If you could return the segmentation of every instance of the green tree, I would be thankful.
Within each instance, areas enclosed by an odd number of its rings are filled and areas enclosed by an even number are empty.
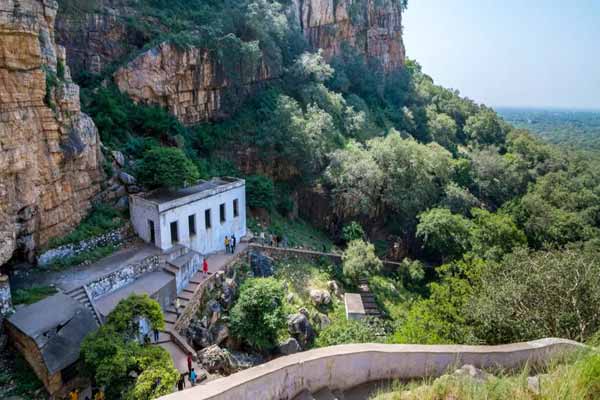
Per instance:
[[[283,306],[284,289],[280,282],[272,278],[254,278],[248,280],[241,286],[239,298],[230,313],[230,324],[231,332],[237,337],[241,338],[251,346],[259,350],[270,350],[277,344],[277,333],[285,324],[285,317]]]
[[[157,147],[146,151],[137,166],[136,171],[138,179],[143,185],[151,189],[160,187],[172,189],[176,189],[196,183],[200,176],[198,169],[186,155],[183,151],[177,148],[167,147]]]
[[[362,278],[366,278],[382,269],[383,264],[376,254],[374,245],[359,239],[350,242],[347,248],[342,255],[343,271],[344,276],[352,282],[356,283]]]
[[[472,212],[474,219],[474,223],[471,230],[471,236],[472,250],[481,257],[492,259],[499,259],[506,254],[510,253],[514,248],[527,245],[527,240],[525,235],[516,225],[510,215],[495,213],[480,209],[473,209]]]
[[[444,196],[441,202],[441,205],[447,208],[454,213],[457,213],[467,217],[471,216],[471,210],[474,208],[481,207],[481,202],[466,188],[460,186],[451,181],[444,189]]]
[[[421,240],[426,251],[431,255],[444,260],[449,260],[459,258],[470,249],[470,233],[472,228],[472,224],[469,220],[458,214],[453,214],[450,210],[443,208],[435,208],[420,214],[416,234],[417,238]]]
[[[427,109],[428,123],[428,129],[431,136],[432,140],[436,142],[445,148],[451,151],[455,151],[457,142],[457,126],[455,121],[451,117],[446,114],[434,112],[430,107]]]
[[[481,145],[495,145],[504,144],[506,133],[500,119],[492,109],[484,109],[476,114],[469,117],[466,122],[464,129],[465,133],[469,136],[471,140]]]
[[[273,181],[269,178],[262,175],[252,175],[245,178],[248,206],[252,208],[263,208],[269,210],[273,208],[275,195]]]
[[[579,248],[569,248],[561,250],[535,251],[519,249],[505,257],[502,261],[483,270],[481,277],[481,284],[468,308],[477,328],[477,336],[489,343],[505,343],[530,340],[545,337],[563,337],[583,342],[600,329],[600,315],[598,311],[600,304],[600,254],[596,251],[591,251]]]
[[[354,240],[364,239],[365,235],[364,231],[361,225],[357,221],[353,221],[343,227],[342,232],[342,237],[346,242],[350,242]]]
[[[138,320],[144,318],[150,323],[151,327],[159,329],[164,328],[164,320],[159,304],[147,296],[133,295],[121,301],[109,315],[105,324],[95,331],[86,336],[81,347],[81,356],[85,367],[84,371],[98,384],[106,387],[107,398],[124,398],[130,400],[153,399],[170,393],[180,375],[174,367],[171,357],[162,347],[141,344],[137,338]],[[156,377],[160,377],[160,382],[157,381]]]

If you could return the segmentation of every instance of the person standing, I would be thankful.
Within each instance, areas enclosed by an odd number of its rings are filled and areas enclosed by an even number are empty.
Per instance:
[[[196,381],[197,377],[197,375],[193,367],[189,375],[189,379],[191,384],[191,386],[195,386]]]
[[[181,375],[177,383],[177,385],[178,391],[182,391],[185,387],[185,380],[183,375]]]
[[[229,249],[230,241],[228,236],[225,236],[224,242],[225,244],[225,253],[229,253]]]
[[[73,389],[69,394],[69,400],[79,400],[79,390],[77,389]]]
[[[181,306],[179,297],[178,296],[175,300],[175,304],[176,314],[178,318],[180,315],[180,306]]]
[[[232,234],[231,239],[231,250],[232,254],[235,253],[235,249],[237,244],[237,239],[235,235],[236,234]]]
[[[188,354],[187,357],[187,361],[188,373],[191,373],[192,369],[193,371],[192,365],[193,359],[191,354]]]
[[[208,275],[208,263],[206,258],[203,259],[203,264],[202,268],[204,275]]]
[[[157,328],[153,328],[154,337],[154,341],[156,344],[159,340],[159,330]]]

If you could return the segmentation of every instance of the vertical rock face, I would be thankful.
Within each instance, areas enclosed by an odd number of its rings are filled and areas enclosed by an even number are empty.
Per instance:
[[[0,264],[6,262],[17,249],[29,257],[51,238],[66,233],[80,221],[90,206],[90,199],[99,191],[102,178],[100,143],[95,125],[89,117],[80,111],[79,87],[72,82],[66,65],[64,48],[54,43],[54,22],[58,4],[53,0],[3,0],[0,4]]]
[[[112,63],[124,58],[128,53],[144,44],[144,39],[140,34],[129,27],[125,20],[136,18],[136,10],[127,6],[127,0],[81,0],[75,9],[59,10],[56,22],[56,30],[57,42],[67,49],[67,62],[74,74],[85,71],[95,73],[99,73]]]
[[[167,109],[185,124],[193,124],[203,121],[223,118],[233,110],[224,107],[224,95],[231,85],[231,77],[226,73],[223,65],[215,60],[214,56],[204,49],[194,48],[180,49],[169,43],[163,43],[143,53],[115,73],[113,79],[121,91],[128,94],[134,101],[158,105]],[[240,76],[240,86],[234,95],[238,96],[247,95],[257,85],[279,75],[279,71],[272,72],[265,62],[260,62],[255,70],[247,71],[245,74],[238,70],[235,74]]]
[[[344,42],[355,48],[367,57],[377,59],[385,71],[390,72],[401,68],[405,61],[405,51],[402,39],[402,0],[293,0],[293,9],[305,36],[312,47],[323,49],[324,55],[329,58],[341,53]]]

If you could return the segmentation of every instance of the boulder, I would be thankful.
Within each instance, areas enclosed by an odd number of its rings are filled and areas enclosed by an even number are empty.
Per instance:
[[[471,378],[478,382],[484,382],[488,380],[491,376],[491,375],[482,370],[477,368],[470,364],[466,364],[459,369],[455,370],[453,374],[455,376],[463,376]]]
[[[116,163],[119,167],[124,167],[125,165],[125,158],[123,154],[119,151],[112,151],[112,156]]]
[[[332,280],[327,282],[328,287],[331,293],[335,296],[339,298],[339,297],[343,296],[343,292],[339,284],[334,280]]]
[[[237,371],[250,368],[263,363],[264,361],[263,357],[258,354],[250,354],[242,352],[232,351],[228,353],[230,354],[231,366],[233,370]]]
[[[301,351],[302,350],[299,343],[298,342],[295,338],[289,338],[283,342],[279,344],[277,349],[280,354],[284,355],[288,355],[296,353]]]
[[[289,303],[293,303],[295,299],[295,295],[292,293],[288,293],[286,297],[286,301]]]
[[[119,174],[119,180],[124,184],[129,186],[131,185],[135,185],[136,183],[136,178],[131,175],[125,172],[121,171]]]
[[[312,302],[317,306],[328,305],[331,303],[331,296],[328,291],[321,289],[310,289],[309,294],[310,297]]]
[[[257,251],[250,252],[250,266],[254,276],[257,277],[269,277],[273,275],[273,267],[274,263],[273,259]]]
[[[222,322],[218,322],[212,326],[209,330],[209,339],[211,344],[222,345],[229,337],[229,329],[226,324]]]
[[[232,365],[232,360],[229,352],[221,348],[217,345],[212,345],[198,352],[199,363],[203,366],[202,367],[210,373],[219,373],[227,375],[233,373],[234,369]]]
[[[288,327],[288,331],[292,337],[296,339],[303,349],[307,348],[308,345],[313,342],[315,337],[315,333],[313,328],[307,316],[301,313],[298,313],[288,316],[288,322],[287,320]]]
[[[530,391],[536,395],[540,395],[541,391],[541,380],[539,374],[538,376],[528,377],[527,380],[527,384],[529,391]]]
[[[219,302],[213,299],[208,302],[206,307],[206,311],[210,325],[213,325],[220,318],[222,311],[221,304],[220,306]]]
[[[207,347],[211,344],[209,331],[206,326],[202,324],[202,320],[193,319],[185,332],[186,337],[195,349],[201,349]]]
[[[128,196],[123,196],[119,198],[114,205],[115,208],[119,210],[125,210],[129,209],[129,200]]]
[[[327,315],[320,313],[319,313],[315,316],[314,321],[317,326],[318,324],[319,329],[322,330],[326,328],[330,325],[331,325],[331,321],[330,319]]]

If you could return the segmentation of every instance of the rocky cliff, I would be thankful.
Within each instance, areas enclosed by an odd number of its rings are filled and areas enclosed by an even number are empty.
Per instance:
[[[263,82],[279,76],[281,71],[275,68],[269,68],[269,59],[263,60],[254,71],[243,76],[240,87],[230,94],[231,79],[213,53],[198,48],[180,49],[168,43],[163,43],[137,56],[118,70],[113,77],[120,89],[136,101],[163,106],[168,109],[184,123],[190,124],[227,117],[234,109],[224,99],[227,93],[239,100]],[[321,48],[328,59],[340,53],[345,42],[367,57],[377,59],[387,73],[402,67],[405,57],[402,35],[401,17],[403,0],[292,0],[288,10],[309,43],[314,49]],[[120,61],[129,53],[142,47],[148,39],[130,20],[135,19],[144,24],[153,24],[152,17],[141,15],[140,10],[127,6],[126,0],[94,0],[93,6],[81,7],[76,10],[66,10],[59,15],[57,26],[59,42],[67,47],[69,65],[77,71],[100,72]]]
[[[208,120],[222,119],[231,113],[233,106],[225,107],[225,95],[243,97],[250,93],[257,85],[279,75],[281,71],[272,71],[265,62],[259,62],[254,70],[244,75],[238,68],[235,75],[240,76],[238,88],[232,89],[231,77],[226,71],[224,65],[216,59],[213,52],[193,47],[185,49],[180,49],[169,43],[163,43],[143,53],[115,73],[113,79],[121,91],[128,94],[134,101],[157,105],[167,109],[185,124],[194,124]]]
[[[0,264],[6,262],[17,249],[29,257],[51,238],[66,233],[78,223],[90,206],[90,201],[99,190],[102,179],[102,158],[97,130],[92,120],[80,111],[79,87],[72,82],[66,65],[64,48],[55,44],[54,25],[58,6],[54,0],[3,0],[0,4]]]
[[[308,42],[315,49],[323,49],[324,55],[329,58],[340,54],[345,43],[355,48],[367,57],[377,59],[385,71],[389,72],[399,69],[404,65],[405,57],[405,51],[402,39],[402,0],[293,0],[293,11]]]

